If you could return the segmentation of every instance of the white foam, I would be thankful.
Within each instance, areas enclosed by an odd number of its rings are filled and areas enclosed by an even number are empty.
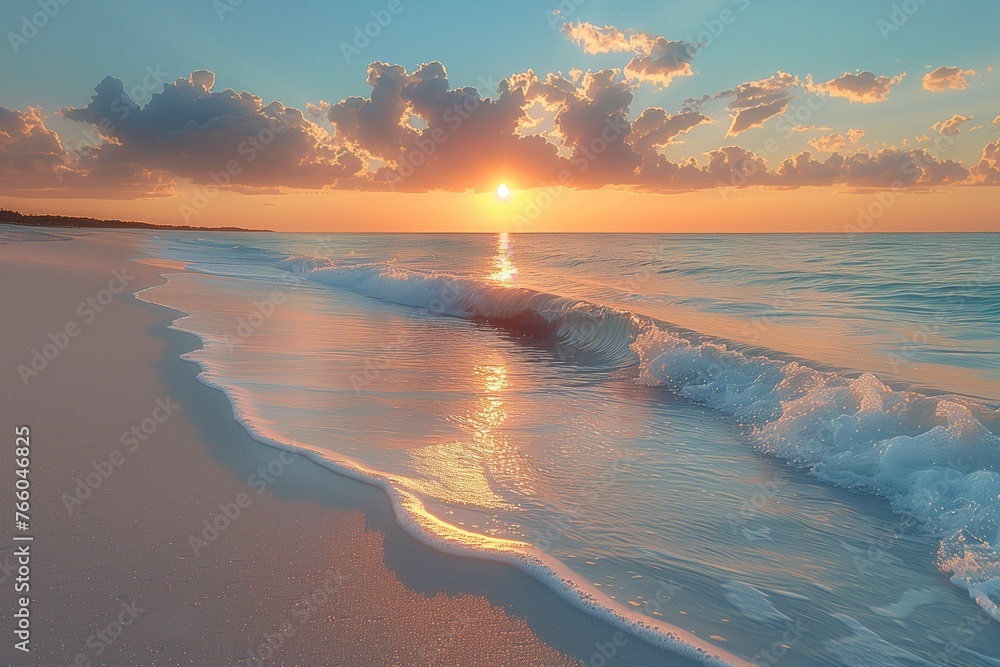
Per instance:
[[[767,594],[747,583],[733,580],[722,585],[726,592],[726,597],[743,616],[756,621],[790,621],[791,618],[777,610],[771,602]]]
[[[652,327],[639,336],[633,346],[640,359],[640,381],[651,386],[659,386],[730,416],[744,429],[756,448],[809,469],[818,479],[886,497],[896,512],[915,518],[921,526],[942,539],[937,566],[968,592],[981,608],[1000,620],[1000,483],[1000,438],[982,423],[997,423],[998,411],[957,396],[928,396],[910,391],[894,390],[869,373],[856,378],[809,368],[799,363],[748,355],[717,341],[695,342],[661,327]]]
[[[832,656],[837,658],[839,664],[852,667],[886,667],[905,664],[924,665],[932,664],[923,659],[882,639],[879,635],[848,615],[842,614],[833,614],[834,618],[845,624],[853,632],[849,636],[824,642]]]
[[[398,525],[411,536],[443,553],[481,558],[511,565],[540,581],[564,600],[602,620],[614,628],[630,634],[666,651],[708,666],[721,667],[733,666],[750,667],[750,663],[713,645],[686,631],[642,614],[625,610],[558,561],[524,543],[489,537],[465,531],[430,514],[418,499],[395,483],[391,476],[371,469],[348,457],[333,458],[330,451],[315,449],[301,443],[277,440],[260,431],[236,391],[214,379],[214,369],[209,360],[212,348],[222,343],[185,327],[186,314],[182,313],[168,328],[194,335],[202,341],[205,354],[185,353],[181,358],[202,368],[197,378],[204,384],[223,393],[232,405],[235,419],[255,440],[275,448],[299,454],[340,475],[366,483],[383,491],[389,500]],[[173,306],[155,301],[155,286],[135,293],[141,300],[178,310]],[[169,274],[160,274],[169,282]]]
[[[913,589],[905,591],[897,602],[881,607],[873,607],[872,610],[879,615],[900,620],[907,618],[920,606],[931,605],[941,601],[941,597],[937,589],[925,588],[927,589]]]
[[[345,288],[386,301],[425,309],[429,313],[496,321],[588,351],[617,364],[639,364],[640,381],[717,410],[737,423],[757,449],[804,467],[821,480],[885,497],[897,513],[905,514],[942,540],[937,565],[983,609],[1000,621],[1000,581],[1000,438],[983,424],[1000,424],[999,411],[958,396],[932,396],[891,388],[870,373],[855,377],[817,370],[802,363],[750,352],[643,316],[517,287],[506,287],[438,272],[420,272],[387,263],[345,265],[315,257],[294,257],[277,261],[275,265],[319,283]],[[443,526],[409,529],[430,542]],[[402,524],[408,515],[403,500],[393,500]],[[389,480],[387,494],[397,493]],[[367,479],[374,472],[355,473]]]

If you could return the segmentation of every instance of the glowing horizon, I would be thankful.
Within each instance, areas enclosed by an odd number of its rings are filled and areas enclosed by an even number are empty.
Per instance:
[[[136,21],[127,40],[112,40],[103,55],[73,52],[74,5],[29,30],[34,3],[18,0],[9,15],[25,19],[9,33],[10,48],[0,58],[11,77],[0,101],[0,206],[26,212],[121,218],[164,224],[292,229],[435,231],[454,227],[437,214],[443,205],[467,231],[861,231],[998,230],[994,208],[1000,185],[1000,88],[994,55],[981,48],[1000,27],[1000,18],[986,0],[977,0],[961,14],[929,4],[899,16],[859,0],[832,7],[799,8],[793,19],[779,8],[737,0],[688,7],[629,0],[613,11],[596,5],[553,3],[543,11],[526,0],[512,3],[488,37],[457,7],[428,8],[397,3],[382,10],[309,4],[310,21],[279,35],[269,11],[242,6],[178,8],[175,20],[190,29],[183,54],[162,41],[157,20]],[[293,52],[263,62],[253,39],[271,40]],[[850,44],[850,49],[830,49],[809,36],[819,25],[830,43]],[[516,47],[502,37],[516,29],[532,46]],[[784,37],[763,49],[754,37],[778,31]],[[111,14],[125,5],[107,0],[100,5]],[[932,39],[946,29],[962,40]],[[322,25],[341,26],[325,40]],[[431,200],[439,209],[413,208]]]

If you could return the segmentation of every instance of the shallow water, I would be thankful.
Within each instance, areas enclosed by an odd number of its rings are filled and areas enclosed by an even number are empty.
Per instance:
[[[388,479],[437,519],[475,535],[516,541],[569,569],[581,586],[600,591],[602,603],[683,629],[731,653],[762,664],[997,664],[1000,653],[1000,416],[1000,271],[997,235],[661,236],[163,234],[149,237],[147,253],[190,265],[142,297],[190,314],[175,324],[207,342],[192,358],[203,365],[205,380],[226,390],[249,429],[263,439],[303,446]]]

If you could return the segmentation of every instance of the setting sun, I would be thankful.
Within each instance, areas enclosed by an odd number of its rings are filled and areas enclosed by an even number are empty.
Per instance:
[[[794,0],[514,0],[504,3],[304,0],[283,13],[277,3],[210,0],[165,3],[116,0],[4,0],[0,55],[0,406],[0,511],[8,512],[0,565],[0,665],[298,664],[619,667],[665,664],[793,667],[937,664],[1000,667],[1000,47],[1000,0],[844,0],[829,3]]]

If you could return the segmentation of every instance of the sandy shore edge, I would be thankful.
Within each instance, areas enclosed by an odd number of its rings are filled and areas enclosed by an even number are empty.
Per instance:
[[[162,281],[160,268],[134,262],[136,233],[109,232],[83,235],[72,240],[0,246],[4,285],[25,285],[24,290],[4,290],[5,311],[20,315],[5,327],[3,400],[8,423],[30,423],[37,443],[33,464],[37,545],[34,649],[27,661],[3,645],[0,655],[16,664],[71,664],[80,654],[105,664],[317,664],[519,664],[686,664],[638,639],[627,636],[565,602],[534,579],[508,566],[439,553],[405,534],[396,524],[388,501],[379,489],[345,478],[300,457],[279,452],[252,439],[234,419],[226,397],[196,380],[198,369],[178,356],[201,345],[196,337],[167,328],[178,312],[141,302],[131,293]],[[119,435],[153,416],[160,399],[181,404],[134,452],[122,451],[123,462],[78,506],[71,501],[76,484],[121,447]],[[16,370],[72,320],[82,329],[38,374],[24,381]],[[197,550],[189,539],[243,494],[251,501],[216,539]],[[92,638],[106,617],[112,623],[126,603],[144,609],[112,642]],[[129,284],[92,318],[77,305],[99,297],[121,268]],[[269,466],[282,471],[257,494],[261,479],[252,475]]]

